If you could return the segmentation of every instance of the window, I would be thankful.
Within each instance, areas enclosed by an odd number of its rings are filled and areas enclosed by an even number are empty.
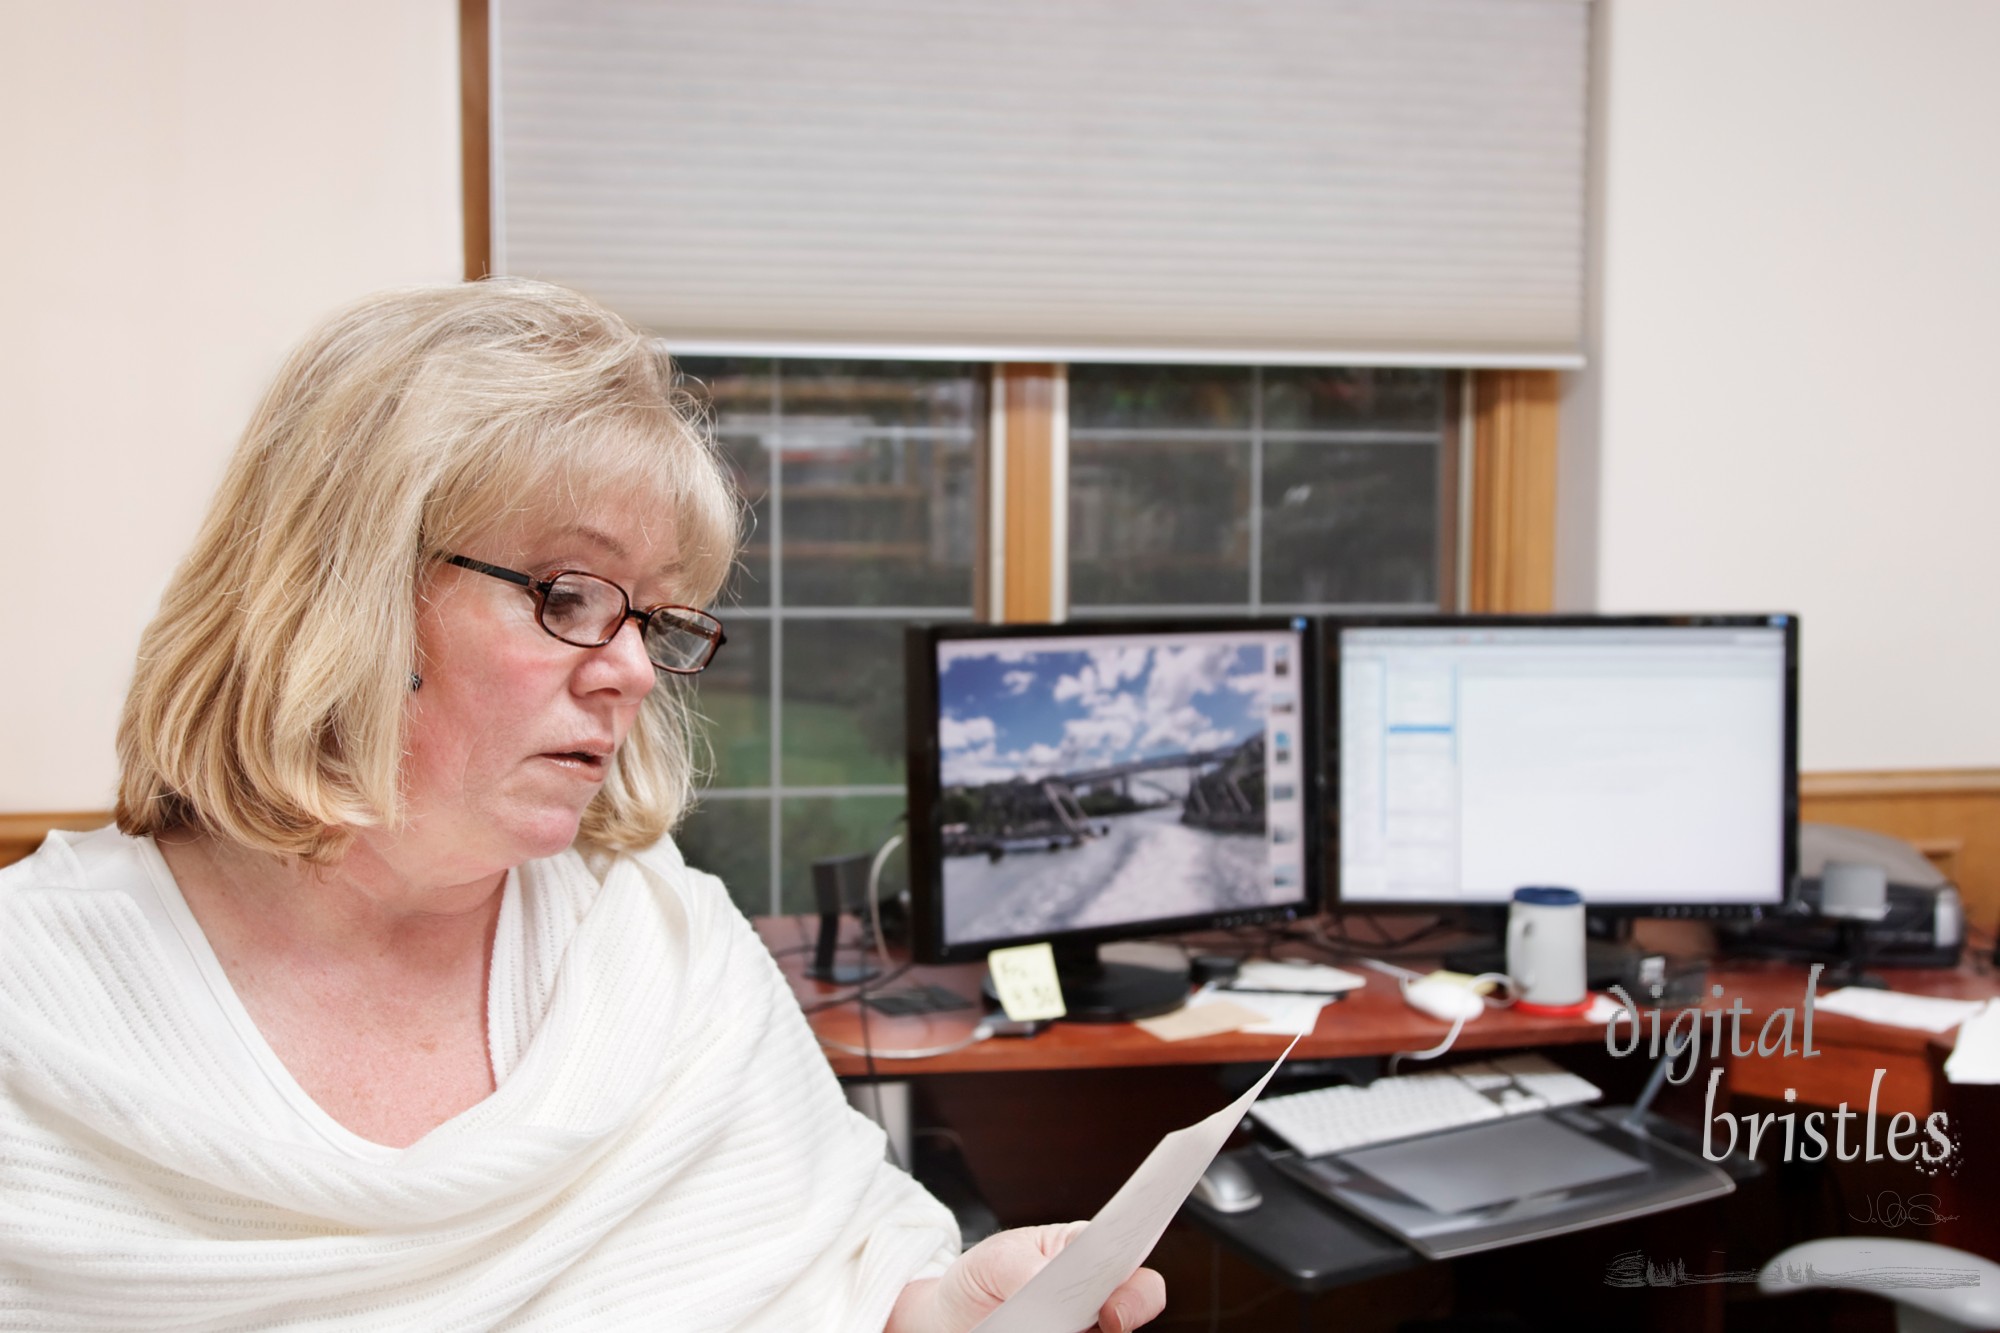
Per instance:
[[[754,527],[736,575],[719,605],[731,642],[694,685],[714,756],[713,781],[679,838],[690,863],[720,875],[749,912],[811,911],[810,863],[817,858],[875,849],[904,807],[901,627],[911,621],[971,616],[977,493],[973,469],[986,419],[983,366],[687,357],[679,363],[690,384],[710,402],[717,436],[750,505]]]
[[[1069,589],[1072,615],[1166,609],[1323,611],[1339,608],[1434,608],[1450,602],[1456,479],[1451,375],[1432,369],[1074,366],[1069,369]]]
[[[715,758],[713,781],[679,837],[690,862],[718,874],[749,912],[811,911],[810,862],[875,849],[904,809],[901,629],[910,622],[971,617],[978,574],[989,368],[983,365],[684,357],[682,371],[710,403],[718,438],[752,507],[754,532],[720,608],[732,642],[695,686]],[[1456,467],[1450,374],[1436,370],[1117,366],[1072,366],[1068,372],[1070,613],[1077,616],[1183,609],[1213,612],[1439,606],[1449,600]],[[898,857],[884,868],[889,885],[902,873]]]

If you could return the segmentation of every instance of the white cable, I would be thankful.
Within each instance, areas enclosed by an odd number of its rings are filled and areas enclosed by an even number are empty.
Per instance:
[[[1467,1020],[1465,1015],[1453,1020],[1450,1030],[1441,1043],[1426,1050],[1396,1053],[1389,1058],[1388,1071],[1392,1077],[1403,1060],[1429,1060],[1439,1057],[1451,1049]],[[1476,987],[1481,982],[1493,983],[1507,989],[1510,995],[1501,1007],[1514,1003],[1512,979],[1504,973],[1481,973],[1472,978],[1467,988],[1477,994]],[[1405,990],[1418,975],[1405,969],[1395,969],[1403,972],[1402,985]],[[1390,970],[1390,965],[1376,963],[1372,960],[1364,959],[1362,961],[1385,971]],[[1482,1004],[1493,1003],[1480,996]]]
[[[871,927],[878,955],[886,971],[890,965],[881,920],[878,892],[881,871],[887,859],[904,841],[902,834],[892,833],[877,851],[869,869],[866,892],[870,916]]]
[[[1407,968],[1383,961],[1363,956],[1355,959],[1358,964],[1405,982],[1418,979],[1423,975]]]
[[[1451,1029],[1441,1043],[1431,1048],[1420,1051],[1396,1053],[1389,1058],[1388,1071],[1391,1076],[1395,1075],[1398,1065],[1404,1060],[1427,1060],[1436,1058],[1450,1050],[1467,1020],[1462,1016],[1453,1021]]]
[[[958,1052],[994,1036],[990,1023],[981,1021],[964,1040],[936,1047],[886,1051],[854,1046],[821,1035],[817,1038],[823,1046],[842,1053],[879,1060],[928,1058]]]

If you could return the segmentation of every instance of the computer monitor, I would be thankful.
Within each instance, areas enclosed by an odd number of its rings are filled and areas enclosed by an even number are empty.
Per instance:
[[[1318,910],[1316,626],[1304,617],[1247,617],[1228,620],[1158,619],[999,626],[964,624],[911,626],[905,638],[912,950],[925,963],[975,959],[1000,946],[1051,942],[1071,1018],[1114,1019],[1167,1011],[1186,999],[1187,973],[1099,963],[1101,942],[1202,928],[1292,919]]]
[[[1778,906],[1786,896],[1797,861],[1797,617],[1774,614],[1689,616],[1341,617],[1324,625],[1330,720],[1327,754],[1329,857],[1341,908],[1498,908],[1522,885],[1576,888],[1597,918],[1743,916]]]

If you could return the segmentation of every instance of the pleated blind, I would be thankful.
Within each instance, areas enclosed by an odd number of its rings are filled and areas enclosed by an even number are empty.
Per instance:
[[[1545,366],[1578,364],[1583,322],[1588,4],[1581,0],[540,0],[493,0],[494,268],[580,287],[686,350],[1022,359]]]

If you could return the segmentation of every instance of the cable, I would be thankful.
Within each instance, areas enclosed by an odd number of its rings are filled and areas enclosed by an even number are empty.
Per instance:
[[[871,991],[879,989],[896,980],[911,969],[912,963],[904,962],[863,982],[847,993],[814,1002],[808,1005],[801,1005],[801,1012],[811,1015],[861,999]]]
[[[1337,931],[1330,931],[1318,921],[1301,922],[1292,928],[1291,938],[1338,956],[1345,956],[1363,949],[1378,953],[1401,951],[1445,929],[1443,918],[1435,918],[1399,937],[1391,937],[1374,915],[1365,918],[1378,938],[1373,942],[1356,939],[1346,931],[1347,917],[1336,918],[1339,927]]]
[[[1387,1068],[1390,1076],[1394,1076],[1403,1060],[1430,1060],[1446,1054],[1453,1046],[1468,1018],[1461,1016],[1452,1021],[1452,1026],[1443,1041],[1434,1047],[1419,1051],[1397,1052],[1390,1057]],[[1496,1007],[1510,1007],[1515,1001],[1512,978],[1500,973],[1482,973],[1472,978],[1467,987],[1477,994],[1476,987],[1482,981],[1504,986],[1510,993],[1504,1002],[1496,1004],[1480,995],[1482,1005],[1492,1004]],[[1402,974],[1402,986],[1406,990],[1416,975],[1407,969],[1397,968],[1368,959],[1361,959],[1363,963],[1382,971]]]
[[[905,841],[900,833],[892,833],[879,848],[870,866],[867,879],[866,896],[869,908],[871,928],[877,952],[885,969],[890,966],[881,919],[878,891],[881,871],[886,860]]]
[[[1424,975],[1396,964],[1365,956],[1359,956],[1352,960],[1359,965],[1389,976],[1405,983],[1419,979]]]
[[[1450,1030],[1442,1042],[1435,1046],[1421,1051],[1398,1052],[1390,1056],[1388,1063],[1388,1074],[1393,1077],[1403,1060],[1426,1060],[1433,1059],[1444,1054],[1450,1050],[1467,1020],[1462,1016],[1453,1021]]]
[[[869,1034],[870,1018],[870,1006],[864,1002],[860,1006],[863,1052],[866,1062],[867,1084],[874,1107],[874,1121],[885,1133],[885,1141],[892,1164],[901,1169],[908,1169],[896,1148],[894,1135],[890,1133],[882,1103],[881,1085],[876,1070],[872,1039]]]

